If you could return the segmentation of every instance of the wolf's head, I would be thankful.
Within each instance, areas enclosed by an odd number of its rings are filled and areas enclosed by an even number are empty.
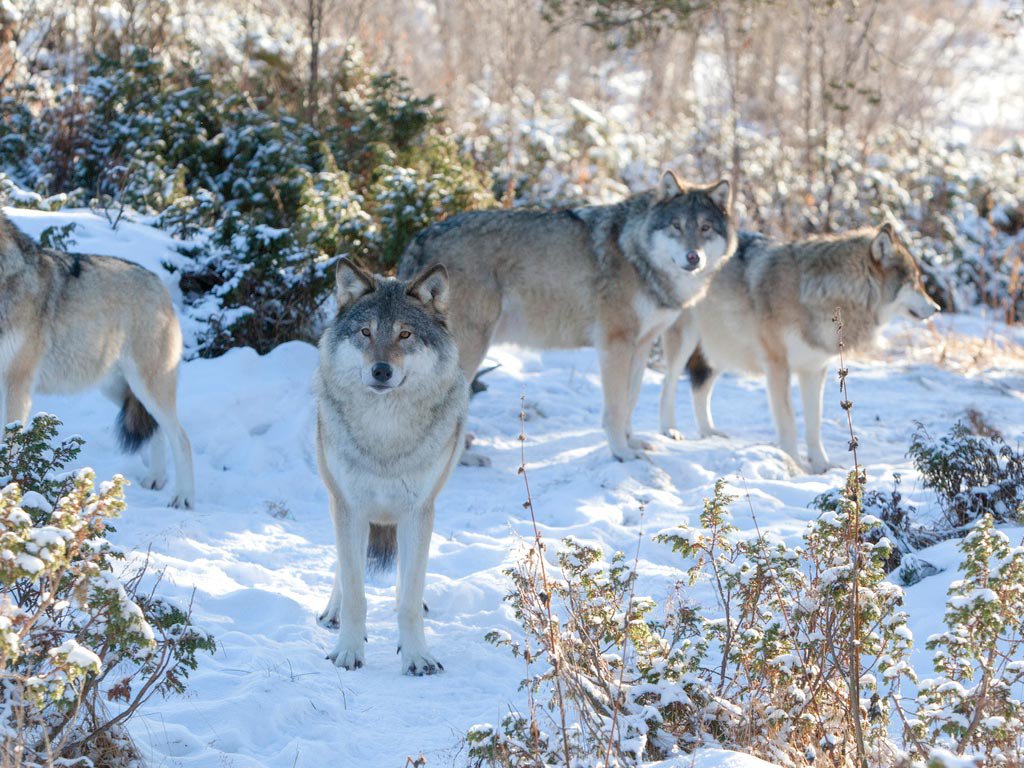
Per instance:
[[[881,286],[882,318],[886,319],[899,315],[906,315],[918,319],[926,319],[939,310],[940,306],[928,296],[924,288],[920,269],[911,254],[898,238],[892,225],[887,221],[879,229],[870,244],[871,267],[879,277]]]
[[[681,273],[696,273],[714,270],[722,259],[736,251],[737,235],[731,212],[731,190],[729,182],[723,179],[708,185],[695,185],[682,182],[672,171],[666,171],[652,196],[644,228],[649,253],[655,267],[670,275]]]
[[[328,347],[335,373],[343,387],[361,386],[367,391],[384,396],[409,387],[431,387],[442,384],[443,374],[457,367],[456,347],[446,325],[449,290],[448,274],[442,265],[432,265],[408,281],[371,275],[343,257],[336,266],[336,291],[339,313],[329,333]]]

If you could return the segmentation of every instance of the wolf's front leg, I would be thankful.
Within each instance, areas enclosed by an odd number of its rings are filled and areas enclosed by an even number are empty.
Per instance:
[[[781,448],[800,466],[801,462],[797,446],[796,425],[790,395],[790,371],[786,363],[768,359],[766,367],[766,385],[771,410],[779,438]]]
[[[4,425],[15,421],[20,422],[23,429],[28,427],[28,423],[32,399],[32,393],[38,361],[38,356],[29,353],[23,348],[15,357],[9,366],[5,376],[5,390],[4,394],[5,418]]]
[[[618,339],[608,339],[599,346],[599,350],[604,404],[602,420],[613,456],[620,461],[625,461],[644,458],[645,454],[640,448],[631,446],[629,433],[631,417],[630,406],[630,386],[633,375],[633,350],[630,344]]]
[[[338,567],[335,567],[334,576],[331,594],[327,605],[324,611],[318,616],[318,622],[327,628],[336,629],[340,628],[341,602],[341,589],[340,585],[341,577]]]
[[[812,472],[819,474],[826,472],[830,464],[821,437],[821,431],[823,396],[823,390],[827,369],[823,368],[816,371],[800,371],[798,375],[803,405],[805,427],[809,461]]]
[[[350,670],[361,668],[364,662],[366,635],[366,605],[364,576],[369,535],[369,522],[365,515],[345,509],[332,498],[331,509],[334,518],[337,545],[339,585],[336,580],[335,589],[340,586],[341,596],[340,625],[338,640],[334,649],[328,656],[337,666]]]
[[[642,386],[643,377],[654,341],[653,339],[645,344],[639,345],[634,349],[630,367],[629,390],[629,397],[627,409],[627,437],[628,445],[635,450],[653,450],[655,446],[651,443],[634,436],[631,427],[632,416],[636,409],[639,399]]]
[[[424,605],[423,597],[434,515],[433,501],[419,510],[411,510],[397,525],[399,567],[398,596],[399,648],[404,673],[417,676],[433,674],[443,670],[443,666],[430,653],[425,639],[423,619]]]

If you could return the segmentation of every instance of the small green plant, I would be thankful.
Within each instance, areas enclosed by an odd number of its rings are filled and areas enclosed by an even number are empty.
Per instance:
[[[62,225],[53,225],[46,228],[40,233],[39,242],[42,247],[63,251],[68,251],[74,245],[75,241],[73,234],[77,225],[73,222]]]
[[[124,511],[123,480],[119,475],[97,487],[92,470],[64,473],[66,463],[75,460],[82,443],[78,437],[53,446],[59,420],[45,415],[36,417],[25,431],[8,427],[0,457],[0,675],[0,764],[6,766],[92,765],[127,766],[135,753],[123,725],[152,695],[182,693],[189,672],[197,667],[199,653],[215,650],[213,638],[193,627],[189,610],[174,605],[142,589],[147,567],[126,568],[123,556],[107,541],[111,520]]]
[[[893,476],[893,486],[888,492],[875,489],[863,491],[862,512],[878,519],[878,523],[867,532],[865,540],[873,545],[886,538],[891,545],[890,555],[885,565],[887,572],[897,571],[906,586],[912,584],[925,574],[924,565],[914,557],[904,558],[908,554],[933,545],[948,535],[936,529],[922,525],[916,519],[916,509],[907,505],[900,489],[902,478],[898,473]],[[821,494],[812,501],[810,506],[822,512],[836,512],[841,504],[842,492],[833,489]]]
[[[962,764],[964,756],[984,766],[1024,766],[1024,703],[1021,699],[1021,686],[1024,682],[1024,627],[1020,621],[1024,613],[1024,542],[1014,548],[1006,535],[994,527],[994,516],[986,513],[959,545],[964,557],[960,567],[963,578],[952,583],[948,591],[943,632],[928,638],[925,646],[933,652],[933,665],[937,676],[919,681],[916,714],[907,720],[907,738],[918,747],[918,751],[929,756],[935,747],[961,759],[949,764]],[[939,756],[931,756],[936,765],[944,765]]]
[[[948,434],[935,440],[919,422],[908,452],[925,485],[936,493],[947,524],[955,529],[970,524],[989,513],[996,521],[1005,522],[1020,519],[1024,513],[1024,451],[1007,444],[998,432],[992,431],[976,435],[964,422],[958,422]]]

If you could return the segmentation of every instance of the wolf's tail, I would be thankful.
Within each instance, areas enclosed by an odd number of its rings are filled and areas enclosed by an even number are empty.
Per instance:
[[[704,355],[699,345],[693,352],[686,365],[686,369],[693,388],[699,388],[711,377],[714,372]]]
[[[395,559],[397,546],[397,529],[395,525],[387,525],[371,524],[368,551],[368,571],[382,571],[391,569]]]
[[[130,389],[126,393],[121,410],[117,419],[118,439],[123,452],[132,453],[137,452],[156,432],[158,428],[157,422]]]

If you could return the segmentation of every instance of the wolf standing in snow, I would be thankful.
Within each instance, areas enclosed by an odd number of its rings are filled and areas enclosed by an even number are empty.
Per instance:
[[[459,366],[456,347],[446,322],[449,300],[449,279],[443,266],[433,265],[408,282],[370,275],[343,258],[336,267],[336,286],[339,314],[321,338],[315,384],[318,406],[317,437],[318,466],[329,495],[337,542],[338,569],[328,606],[320,620],[340,627],[338,642],[329,656],[339,668],[356,669],[363,665],[366,630],[364,575],[368,556],[380,566],[391,562],[397,545],[399,649],[404,673],[415,675],[432,674],[444,669],[427,648],[423,624],[423,594],[434,515],[434,502],[458,458],[462,447],[470,388]]]
[[[612,453],[619,461],[643,457],[643,444],[631,434],[631,416],[638,399],[643,372],[653,343],[685,307],[701,296],[709,276],[735,248],[736,236],[732,220],[729,182],[723,180],[707,186],[687,185],[668,171],[655,190],[637,194],[617,204],[588,206],[562,212],[522,210],[473,212],[456,215],[421,232],[404,253],[398,275],[408,277],[426,265],[444,261],[450,273],[453,299],[449,319],[459,351],[461,369],[471,380],[491,343],[506,341],[539,348],[597,347],[599,353],[604,400],[603,423]]]
[[[170,442],[176,470],[176,490],[170,506],[191,508],[195,500],[191,445],[176,413],[177,374],[182,351],[182,333],[168,292],[157,276],[135,264],[114,257],[72,254],[41,248],[0,213],[0,378],[5,405],[4,422],[28,422],[33,392],[54,393],[77,392],[99,384],[105,394],[122,406],[118,422],[122,447],[133,452],[152,438],[149,471],[142,486],[159,490],[166,482],[166,440]]]
[[[714,428],[710,408],[711,389],[722,371],[765,373],[770,406],[783,450],[800,465],[795,422],[789,391],[791,373],[796,371],[801,391],[810,468],[816,474],[828,469],[828,459],[821,440],[823,386],[827,367],[838,355],[838,338],[833,316],[837,307],[841,310],[844,346],[851,351],[870,346],[884,323],[900,313],[924,320],[940,308],[924,291],[919,268],[888,222],[876,230],[863,230],[782,244],[756,234],[742,233],[737,253],[711,280],[705,297],[683,313],[663,337],[667,364],[661,400],[661,427],[664,433],[679,440],[675,417],[676,384],[685,364],[690,375],[695,415],[701,437],[723,434]]]

